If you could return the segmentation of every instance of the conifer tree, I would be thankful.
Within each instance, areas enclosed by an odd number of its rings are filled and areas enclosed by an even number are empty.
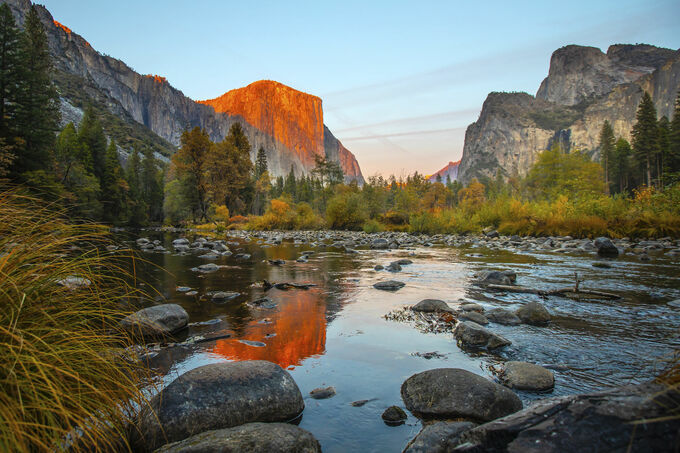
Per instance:
[[[82,145],[78,139],[78,134],[73,123],[68,123],[57,137],[55,147],[55,159],[57,176],[61,179],[62,183],[67,180],[70,172],[73,166],[81,161],[82,157]]]
[[[612,161],[612,172],[613,180],[618,193],[623,193],[629,189],[629,185],[631,169],[631,165],[630,161],[632,152],[630,145],[624,138],[619,138],[615,145],[614,157]]]
[[[105,161],[105,157],[107,150],[107,140],[100,121],[92,107],[87,107],[79,128],[79,140],[83,147],[82,150],[81,159],[86,168],[96,176],[101,179],[104,171]]]
[[[142,190],[142,198],[148,209],[148,215],[151,221],[162,221],[163,198],[163,194],[161,177],[161,173],[158,167],[151,148],[146,147],[143,152],[142,172],[141,176]]]
[[[615,149],[615,139],[613,130],[608,120],[605,120],[600,133],[599,143],[600,151],[600,158],[604,168],[605,186],[607,190],[610,190],[610,183],[611,163]]]
[[[181,148],[172,156],[172,162],[179,180],[183,182],[184,196],[190,207],[194,221],[206,219],[208,204],[208,178],[207,165],[209,153],[214,145],[205,131],[198,127],[185,131],[181,137]]]
[[[106,152],[104,169],[101,181],[101,190],[104,220],[108,221],[112,223],[122,222],[126,220],[126,190],[127,184],[124,183],[123,176],[123,170],[120,163],[115,142],[111,140]]]
[[[31,6],[25,20],[24,29],[20,41],[20,57],[22,62],[20,72],[20,78],[16,116],[16,123],[18,134],[24,142],[15,164],[16,173],[46,168],[49,161],[49,155],[55,142],[55,134],[58,130],[59,116],[59,102],[57,92],[51,81],[51,75],[52,67],[46,34],[35,7]]]
[[[290,171],[285,179],[282,192],[288,195],[293,199],[295,199],[297,186],[296,181],[293,165],[291,165]]]
[[[20,78],[19,72],[21,63],[19,55],[19,46],[20,34],[9,6],[5,2],[0,7],[0,138],[4,139],[7,145],[13,145],[15,128],[13,123],[18,97],[18,89]]]
[[[680,179],[676,176],[680,171],[680,93],[677,94],[674,113],[670,126],[669,139],[669,153],[667,163],[668,172],[676,175],[675,180]]]
[[[260,147],[258,150],[256,159],[255,168],[255,181],[259,180],[262,175],[266,172],[268,172],[268,166],[266,154],[264,148]]]
[[[652,99],[646,91],[643,95],[636,114],[636,122],[633,127],[632,132],[633,141],[632,146],[635,158],[645,173],[645,177],[647,186],[651,186],[652,182],[652,165],[656,152],[657,148],[656,144],[658,132],[657,121],[657,114]]]
[[[660,187],[663,187],[665,183],[665,174],[669,169],[667,168],[670,149],[670,143],[669,139],[670,131],[670,123],[667,117],[664,116],[658,120],[658,125],[656,142],[655,163],[658,183]]]

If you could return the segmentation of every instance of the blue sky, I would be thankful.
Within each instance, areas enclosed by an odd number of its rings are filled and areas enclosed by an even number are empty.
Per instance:
[[[208,99],[260,79],[272,79],[323,98],[325,123],[358,159],[365,175],[384,174],[432,173],[462,155],[465,127],[476,119],[489,91],[524,91],[534,94],[548,71],[550,54],[562,45],[577,44],[606,48],[612,43],[645,43],[676,49],[680,47],[680,1],[580,1],[561,2],[493,1],[320,1],[120,0],[113,2],[86,0],[41,0],[57,20],[83,36],[99,51],[121,59],[139,72],[164,75],[171,84],[193,99]]]

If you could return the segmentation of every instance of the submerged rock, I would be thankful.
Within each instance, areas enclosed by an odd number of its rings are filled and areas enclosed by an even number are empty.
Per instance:
[[[509,310],[501,308],[495,308],[490,310],[485,314],[488,320],[495,323],[505,325],[517,325],[521,324],[521,319],[514,313]]]
[[[536,302],[528,302],[516,311],[516,314],[524,324],[528,324],[541,326],[549,323],[551,319],[550,314],[544,306]]]
[[[506,363],[500,377],[503,384],[511,388],[519,390],[542,391],[549,390],[554,387],[555,381],[553,373],[549,370],[541,366],[531,363],[515,361],[511,361]]]
[[[237,427],[203,432],[181,441],[166,445],[160,448],[156,453],[213,453],[236,452],[265,453],[286,453],[290,452],[307,453],[321,453],[321,448],[318,442],[311,433],[296,426],[286,423],[250,423]]]
[[[187,326],[189,318],[188,313],[180,306],[176,304],[163,304],[142,309],[120,321],[121,327],[126,331],[135,337],[148,338],[160,338],[168,336],[181,330]]]
[[[512,343],[505,338],[488,330],[475,322],[469,321],[460,321],[453,332],[454,336],[462,345],[467,346],[493,349],[509,345]]]
[[[391,406],[385,410],[381,416],[384,422],[390,426],[397,426],[403,424],[407,418],[407,415],[404,410],[397,406]]]
[[[297,385],[289,373],[274,363],[263,361],[245,361],[229,363],[219,363],[202,366],[183,374],[152,399],[149,406],[143,408],[138,418],[138,430],[133,435],[133,443],[138,450],[152,451],[169,442],[175,442],[206,431],[227,428],[254,422],[279,422],[292,420],[300,414],[304,408],[303,398]]]
[[[440,421],[425,426],[416,437],[409,442],[403,453],[445,453],[451,450],[456,445],[461,434],[477,426],[476,424],[470,422],[450,421]]]
[[[519,398],[510,390],[487,379],[465,370],[452,368],[441,368],[426,371],[409,377],[402,385],[401,390],[402,399],[409,410],[419,417],[443,419],[458,418],[483,421],[489,421],[512,413],[522,409],[522,404]]]
[[[401,265],[396,262],[393,262],[389,264],[385,269],[390,272],[400,272],[402,269]]]
[[[480,325],[487,325],[489,322],[487,318],[482,314],[476,311],[462,311],[458,316],[459,319],[472,321]]]
[[[324,388],[316,388],[310,392],[310,396],[315,399],[325,399],[330,398],[336,395],[336,389],[332,386]]]
[[[676,452],[678,443],[678,426],[677,409],[680,396],[676,391],[669,391],[662,385],[649,383],[640,385],[619,387],[602,392],[544,399],[523,410],[495,421],[481,425],[462,434],[453,448],[458,452],[522,453],[567,452]],[[637,423],[645,420],[650,420],[645,423]]]
[[[447,303],[441,300],[433,299],[425,299],[415,304],[411,309],[414,311],[430,313],[433,312],[454,312],[451,308]]]
[[[388,291],[395,291],[401,289],[404,285],[405,287],[405,283],[399,281],[395,281],[389,280],[391,281],[386,281],[378,282],[373,285],[376,289]]]
[[[241,294],[237,292],[221,291],[213,294],[211,298],[212,301],[217,303],[221,303],[226,302],[235,298],[239,297]]]

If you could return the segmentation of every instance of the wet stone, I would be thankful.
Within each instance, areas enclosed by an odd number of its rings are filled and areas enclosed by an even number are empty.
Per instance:
[[[400,289],[405,286],[405,283],[398,281],[382,281],[384,282],[380,282],[373,284],[374,288],[381,290],[388,291],[396,291]]]
[[[310,396],[315,399],[325,399],[330,398],[336,395],[336,389],[332,386],[324,388],[316,388],[310,392]]]
[[[384,411],[381,417],[385,423],[389,426],[397,426],[403,424],[407,418],[407,415],[404,410],[397,406],[391,406]]]

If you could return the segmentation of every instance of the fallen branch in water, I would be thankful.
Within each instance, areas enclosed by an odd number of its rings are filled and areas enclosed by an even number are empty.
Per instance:
[[[563,288],[552,290],[543,290],[519,286],[494,284],[488,284],[483,286],[483,287],[496,290],[509,292],[530,294],[534,294],[544,296],[559,296],[577,299],[582,296],[608,299],[613,300],[621,299],[621,296],[604,292],[592,290],[584,290],[577,287]]]

